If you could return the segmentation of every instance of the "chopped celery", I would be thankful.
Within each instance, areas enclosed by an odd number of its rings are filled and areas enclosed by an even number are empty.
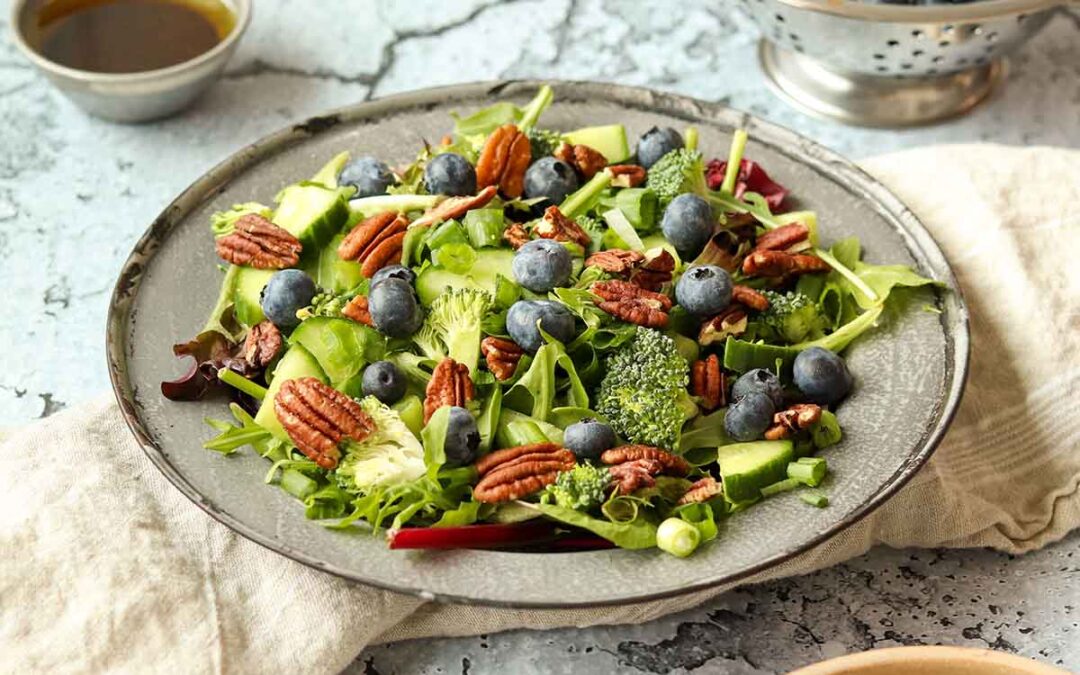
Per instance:
[[[788,478],[771,484],[761,488],[761,496],[767,497],[794,489],[803,484],[795,478]]]
[[[741,162],[745,149],[748,138],[747,132],[743,129],[739,129],[734,132],[729,154],[724,179],[721,187],[721,191],[733,195],[741,165]]]
[[[806,491],[799,493],[800,498],[807,503],[818,508],[823,508],[828,506],[829,500],[827,496],[817,491]]]
[[[487,208],[473,210],[467,213],[463,221],[470,243],[476,248],[500,246],[502,239],[502,233],[505,228],[504,213],[502,209],[494,209]]]
[[[825,458],[815,457],[802,457],[796,461],[788,464],[787,471],[788,478],[811,487],[818,487],[824,479],[827,473],[827,467]]]
[[[280,486],[285,491],[301,500],[305,499],[314,493],[318,488],[318,482],[301,472],[295,469],[287,468],[282,472]]]
[[[218,378],[223,382],[242,392],[251,396],[261,402],[265,397],[267,392],[266,388],[240,375],[229,368],[221,368],[218,372]]]

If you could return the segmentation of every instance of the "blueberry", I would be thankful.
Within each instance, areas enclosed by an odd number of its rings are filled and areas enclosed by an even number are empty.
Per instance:
[[[364,370],[361,381],[362,393],[366,396],[374,396],[385,404],[391,404],[396,402],[404,396],[407,384],[405,376],[391,361],[378,361],[371,364]]]
[[[532,291],[540,293],[549,291],[556,287],[563,286],[567,283],[572,272],[572,261],[569,251],[560,243],[547,239],[538,239],[526,243],[516,252],[512,261],[512,271],[515,278],[520,285]]]
[[[372,288],[380,282],[389,278],[393,278],[402,280],[411,285],[415,283],[416,277],[415,273],[409,268],[399,264],[393,264],[380,269],[372,276],[368,288]]]
[[[343,186],[347,185],[355,187],[357,191],[354,197],[366,197],[384,194],[389,186],[395,183],[395,177],[387,165],[371,156],[362,156],[348,163],[342,170],[339,176],[339,183]]]
[[[613,447],[617,444],[617,439],[612,427],[592,418],[586,418],[567,427],[564,432],[563,445],[572,452],[580,460],[599,460],[602,452]]]
[[[476,173],[472,165],[460,155],[453,153],[444,153],[434,157],[427,163],[424,173],[424,182],[428,193],[455,196],[475,195],[477,187]]]
[[[534,162],[527,170],[524,179],[524,186],[525,196],[530,199],[544,197],[554,204],[559,204],[580,186],[576,172],[570,165],[549,155]]]
[[[684,147],[683,137],[675,129],[668,127],[653,127],[640,137],[637,147],[637,157],[640,165],[648,169],[667,153],[673,150]]]
[[[391,278],[384,280],[371,288],[368,297],[370,314],[375,327],[383,333],[392,337],[407,337],[416,331],[423,321],[423,312],[411,286],[403,280]]]
[[[296,315],[297,311],[309,305],[317,291],[317,286],[307,273],[296,269],[284,269],[273,274],[261,293],[260,304],[266,317],[280,329],[290,329],[296,327],[300,322]]]
[[[466,409],[454,405],[449,411],[444,450],[448,464],[461,465],[470,464],[476,460],[477,450],[481,439],[475,419]]]
[[[778,377],[769,370],[759,368],[748,371],[737,379],[732,388],[731,394],[732,400],[736,401],[753,392],[762,393],[769,397],[776,409],[782,409],[784,401],[784,394],[782,385]]]
[[[722,268],[714,265],[701,265],[690,268],[678,281],[675,291],[677,303],[691,313],[700,316],[715,316],[730,305],[733,284],[729,273]]]
[[[793,370],[794,382],[799,389],[810,401],[821,404],[832,404],[842,399],[851,390],[853,379],[844,360],[832,351],[819,347],[813,347],[800,352],[794,361]]]
[[[560,303],[549,301],[520,300],[511,305],[506,318],[506,326],[508,334],[522,349],[531,354],[535,353],[543,343],[543,339],[539,331],[538,326],[555,339],[565,344],[572,340],[575,335],[574,317],[568,309]]]
[[[711,206],[699,196],[687,193],[675,197],[664,211],[661,226],[665,238],[672,244],[683,259],[690,260],[696,257],[706,245],[712,235],[715,221]]]
[[[745,442],[760,439],[767,428],[771,427],[776,408],[771,399],[764,393],[753,391],[738,399],[728,407],[724,420],[724,426],[727,433],[730,437],[738,441]]]

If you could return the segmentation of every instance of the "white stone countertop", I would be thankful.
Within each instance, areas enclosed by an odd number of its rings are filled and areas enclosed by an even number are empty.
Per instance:
[[[115,276],[136,239],[171,198],[211,166],[251,140],[320,111],[400,91],[453,82],[518,77],[604,80],[647,86],[726,103],[791,128],[856,159],[902,148],[938,143],[989,141],[1011,144],[1080,147],[1080,10],[1065,11],[1014,56],[1007,84],[971,114],[937,126],[899,131],[858,129],[810,118],[787,107],[767,91],[755,56],[756,28],[727,1],[475,0],[258,0],[253,23],[226,75],[194,108],[168,121],[125,127],[87,117],[50,87],[17,53],[0,18],[0,320],[0,427],[21,424],[108,391],[104,346],[105,312]],[[503,634],[375,647],[359,656],[356,673],[630,672],[774,673],[843,653],[902,644],[955,644],[1007,650],[1080,671],[1080,534],[1020,559],[986,551],[879,550],[823,572],[736,591],[704,607],[643,625]]]

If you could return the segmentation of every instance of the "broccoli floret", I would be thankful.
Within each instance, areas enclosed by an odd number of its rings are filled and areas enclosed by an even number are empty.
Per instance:
[[[682,404],[687,397],[688,366],[672,339],[654,330],[639,327],[634,338],[609,356],[606,361],[606,374],[599,387],[596,411],[607,418],[617,433],[628,441],[665,448],[675,448],[689,407]]]
[[[543,157],[553,155],[555,151],[563,141],[562,135],[558,132],[546,129],[538,128],[533,127],[525,133],[530,142],[531,150],[531,156],[533,161]]]
[[[705,167],[703,156],[697,151],[680,148],[667,153],[648,170],[646,185],[655,192],[659,200],[660,212],[677,196],[684,193],[693,193],[703,198],[720,211],[730,210],[730,202],[708,188],[705,177]]]
[[[341,317],[342,309],[358,294],[354,291],[349,291],[337,294],[322,289],[313,298],[310,306],[299,311],[297,316],[303,320],[313,317],[327,317],[336,318]]]
[[[553,485],[548,486],[541,500],[547,502],[553,501],[558,506],[583,511],[595,509],[605,502],[607,488],[611,483],[611,477],[607,468],[594,466],[589,464],[579,464],[569,471],[561,472]]]
[[[417,346],[424,357],[437,361],[440,361],[447,357],[446,348],[442,340],[440,331],[434,325],[429,313],[428,317],[417,331],[411,336],[411,340]]]
[[[269,219],[272,213],[270,208],[258,202],[248,202],[232,205],[229,210],[216,212],[211,217],[211,228],[215,236],[223,236],[231,233],[237,220],[245,215],[254,214]]]
[[[374,431],[362,441],[349,441],[345,446],[345,455],[335,472],[338,483],[344,490],[354,493],[366,494],[376,489],[407,483],[421,477],[426,471],[423,447],[396,412],[369,395],[360,401],[363,411],[373,420]]]
[[[467,366],[470,372],[476,372],[479,357],[483,322],[494,306],[494,298],[489,292],[471,288],[450,288],[435,299],[421,333],[429,324],[431,330],[446,347],[447,356]]]
[[[781,293],[766,290],[762,293],[770,300],[770,306],[766,311],[756,317],[748,328],[756,338],[793,344],[822,337],[828,321],[819,313],[817,305],[806,295],[792,291]]]

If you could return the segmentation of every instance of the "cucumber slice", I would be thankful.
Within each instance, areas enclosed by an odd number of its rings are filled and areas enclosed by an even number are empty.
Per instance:
[[[337,253],[337,248],[346,235],[338,234],[330,240],[328,244],[318,252],[318,258],[310,265],[310,269],[306,269],[318,286],[337,294],[353,289],[364,280],[360,264],[354,261],[342,260]]]
[[[247,267],[239,267],[233,297],[234,311],[236,319],[245,326],[250,327],[263,321],[265,317],[260,303],[262,290],[276,270],[266,270]]]
[[[350,320],[326,317],[313,317],[303,321],[293,332],[289,338],[290,344],[300,345],[312,355],[328,378],[331,385],[350,394],[359,393],[359,374],[368,363],[382,358],[385,352],[385,339],[375,330],[364,325]]]
[[[274,410],[274,399],[282,384],[287,380],[305,377],[314,377],[325,383],[327,379],[325,374],[314,357],[303,347],[299,345],[292,345],[280,360],[274,372],[273,377],[266,395],[255,417],[255,422],[279,439],[289,442],[289,437],[281,425]]]
[[[789,439],[779,441],[761,441],[721,446],[718,450],[718,461],[725,494],[728,500],[734,502],[744,502],[759,498],[761,489],[787,477],[787,466],[794,458],[794,445]]]
[[[602,153],[607,159],[609,163],[614,164],[627,160],[631,155],[627,139],[625,128],[622,124],[587,127],[564,134],[565,140],[572,144],[582,144],[590,147]]]
[[[298,238],[309,255],[321,248],[343,227],[349,216],[349,209],[345,194],[352,189],[331,189],[318,184],[308,183],[287,186],[278,194],[278,206],[271,220]]]
[[[496,296],[498,288],[498,280],[500,276],[512,281],[514,277],[511,268],[514,252],[507,249],[481,249],[476,252],[476,259],[468,273],[459,274],[429,266],[422,271],[416,280],[416,288],[419,298],[424,306],[430,306],[435,299],[448,288],[473,288],[485,290]]]

